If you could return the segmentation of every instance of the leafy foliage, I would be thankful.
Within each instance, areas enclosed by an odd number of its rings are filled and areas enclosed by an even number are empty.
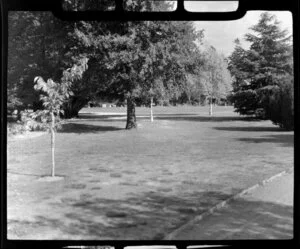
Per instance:
[[[276,106],[278,113],[282,112],[283,105],[280,106],[274,104],[272,98],[279,100],[284,98],[279,96],[279,92],[285,92],[284,95],[293,93],[293,84],[284,85],[285,79],[293,76],[292,47],[290,40],[291,36],[288,36],[287,31],[280,29],[279,24],[274,15],[271,15],[266,12],[262,14],[258,23],[250,28],[253,33],[246,34],[245,39],[251,43],[250,50],[244,50],[241,46],[238,40],[235,41],[236,45],[235,49],[230,58],[229,68],[234,77],[234,81],[233,88],[234,92],[231,99],[238,113],[246,115],[252,115],[258,113],[263,114],[256,111],[260,109],[264,110],[263,115],[259,116],[273,120]],[[285,121],[275,118],[275,123],[282,125]],[[275,107],[270,109],[271,101]],[[287,106],[287,113],[292,113]],[[292,88],[288,91],[284,90],[287,87]],[[292,115],[287,120],[293,120]],[[291,99],[291,95],[287,99]],[[270,110],[273,109],[272,114]]]
[[[67,69],[63,72],[63,76],[60,83],[55,83],[52,79],[48,79],[46,83],[41,76],[37,76],[34,80],[35,84],[34,86],[34,90],[45,93],[40,95],[40,99],[43,104],[44,110],[40,111],[33,112],[31,116],[34,119],[39,119],[44,123],[49,124],[49,129],[54,129],[61,126],[59,123],[60,119],[60,115],[65,113],[62,107],[68,98],[74,94],[70,89],[73,81],[79,80],[82,78],[82,74],[86,71],[88,59],[84,58],[79,61],[78,65],[75,64],[72,68]],[[52,123],[53,113],[55,117],[55,122]]]
[[[188,84],[185,89],[185,94],[188,99],[193,99],[194,104],[196,101],[200,104],[205,104],[208,98],[210,102],[214,101],[215,103],[221,100],[226,100],[228,95],[232,89],[232,78],[230,73],[228,69],[228,65],[227,61],[223,55],[218,53],[214,47],[205,45],[201,51],[198,55],[194,60],[195,69],[192,73],[187,75],[189,79]]]
[[[191,21],[162,21],[112,22],[80,21],[72,23],[57,20],[48,12],[12,12],[9,17],[10,28],[9,49],[9,104],[12,110],[20,105],[23,109],[33,105],[33,110],[42,109],[48,110],[50,106],[56,110],[60,107],[60,111],[66,119],[77,115],[80,109],[90,101],[98,97],[104,96],[123,101],[128,98],[132,103],[131,108],[135,107],[136,101],[146,105],[152,97],[156,103],[166,104],[171,103],[175,104],[181,101],[197,101],[204,96],[206,91],[200,71],[209,72],[210,68],[204,69],[204,59],[195,42],[201,42],[204,30],[196,31]],[[147,1],[125,1],[126,8],[139,11],[150,10],[166,10],[171,6],[163,1]],[[111,1],[77,1],[69,0],[64,2],[70,10],[92,9],[97,8],[108,9],[112,8]],[[69,75],[66,69],[78,64],[83,59],[87,59],[85,68],[80,76],[71,80],[72,84],[66,85]],[[221,97],[222,90],[226,68],[226,63],[216,55],[219,67],[216,74],[221,75],[222,81],[213,91],[216,96]],[[37,91],[32,91],[33,79],[37,74],[49,80],[38,86],[40,90],[48,90],[47,94],[40,98]],[[65,85],[73,94],[66,98],[58,97]],[[207,65],[212,62],[207,59]],[[208,85],[213,84],[207,80]],[[50,100],[52,96],[55,101]],[[183,99],[184,94],[187,100]]]
[[[278,125],[282,128],[289,130],[294,130],[294,99],[293,86],[294,82],[292,77],[284,77],[278,85],[267,87],[260,89],[261,100],[263,104],[265,112],[265,116],[269,118],[274,124]]]
[[[73,46],[69,32],[72,28],[73,24],[63,22],[54,18],[51,12],[28,12],[17,11],[15,12],[9,12],[8,21],[9,25],[8,54],[8,107],[12,109],[25,109],[29,107],[36,109],[40,108],[39,96],[33,90],[33,80],[36,75],[41,75],[46,78],[52,77],[54,81],[60,79],[62,72],[65,68],[71,67],[75,59],[70,51]]]
[[[209,47],[204,54],[205,62],[202,68],[203,69],[200,75],[203,77],[202,81],[209,96],[216,98],[226,98],[227,94],[231,91],[231,76],[228,70],[228,66],[225,58],[221,55],[219,55],[214,47]]]
[[[96,10],[100,11],[109,9],[113,9],[115,7],[114,3],[115,5],[114,1],[110,0],[64,0],[63,3],[63,9],[67,11],[79,11]]]

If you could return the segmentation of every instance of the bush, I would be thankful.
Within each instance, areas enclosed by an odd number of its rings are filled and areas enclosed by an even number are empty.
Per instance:
[[[21,120],[17,122],[9,122],[7,128],[8,135],[9,134],[15,135],[17,134],[21,134],[30,131],[43,131],[47,130],[45,123],[49,121],[44,119],[43,119],[41,115],[41,111],[31,112],[33,111],[26,110],[21,112],[20,117],[21,115]]]
[[[12,122],[14,123],[8,123],[7,126],[7,131],[8,135],[13,134],[11,135],[21,134],[27,131],[26,130],[26,129],[23,124],[19,122],[20,123],[16,122]]]
[[[249,90],[239,91],[234,93],[230,96],[228,96],[229,101],[234,104],[235,111],[241,114],[242,115],[255,115],[257,116],[256,110],[263,107],[259,104],[260,102],[260,97],[255,90],[247,89]]]
[[[259,108],[255,110],[254,114],[256,118],[261,119],[268,119],[266,115],[266,112],[264,108]]]
[[[294,130],[294,111],[293,80],[286,78],[277,86],[272,88],[267,91],[264,91],[263,96],[263,101],[266,117],[272,121],[275,124],[287,130]]]
[[[44,131],[46,130],[45,123],[49,120],[43,120],[40,114],[41,111],[31,112],[33,111],[26,110],[21,112],[21,121],[26,131]]]

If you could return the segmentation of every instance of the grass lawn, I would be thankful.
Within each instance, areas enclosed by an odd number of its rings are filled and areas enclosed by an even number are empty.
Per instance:
[[[258,121],[246,119],[233,112],[232,107],[216,107],[214,117],[208,117],[208,107],[154,107],[154,123],[149,121],[147,108],[137,108],[138,130],[124,130],[126,123],[125,108],[87,108],[82,110],[78,119],[69,120],[62,130],[56,135],[56,175],[65,176],[63,180],[51,182],[41,180],[41,176],[50,175],[51,163],[50,134],[38,136],[25,138],[8,137],[7,193],[8,203],[8,239],[59,239],[72,240],[139,239],[160,239],[198,214],[203,212],[213,205],[246,188],[262,180],[282,171],[293,167],[293,147],[294,133],[283,131],[269,121]]]

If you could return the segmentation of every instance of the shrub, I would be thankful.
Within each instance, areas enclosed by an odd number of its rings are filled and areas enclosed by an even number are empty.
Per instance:
[[[27,131],[26,130],[26,129],[22,123],[18,122],[11,122],[13,123],[8,123],[7,126],[7,131],[8,135],[9,135],[13,134],[11,135],[21,134]]]
[[[236,92],[230,96],[228,98],[231,103],[233,103],[236,112],[240,113],[242,115],[257,115],[256,110],[263,107],[259,105],[259,96],[255,90],[247,89],[249,90],[240,91]]]
[[[266,112],[264,108],[257,108],[254,113],[255,117],[259,119],[267,119]]]
[[[267,89],[263,91],[262,102],[264,106],[266,117],[272,121],[275,124],[287,130],[294,130],[294,111],[293,80],[289,78],[285,78],[277,86]]]
[[[30,131],[45,131],[46,129],[45,123],[48,122],[48,121],[41,118],[41,111],[38,111],[34,112],[27,110],[25,110],[20,112],[20,120],[16,122],[8,122],[7,129],[8,134],[16,135],[17,134],[21,134]]]
[[[42,119],[41,113],[42,111],[31,112],[27,110],[21,112],[21,123],[23,126],[25,131],[45,131],[46,129],[45,123],[46,123],[49,121],[43,118]]]

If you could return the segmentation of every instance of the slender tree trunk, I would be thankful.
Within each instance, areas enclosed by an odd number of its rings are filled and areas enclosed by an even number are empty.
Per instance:
[[[138,128],[137,127],[136,119],[135,108],[135,102],[133,97],[131,96],[130,95],[127,99],[127,118],[126,129]]]
[[[151,97],[150,100],[150,121],[153,122],[153,97]]]
[[[209,115],[212,116],[213,114],[213,109],[212,96],[210,98],[210,106]]]
[[[53,112],[51,112],[52,123],[51,126],[51,142],[52,158],[52,172],[51,174],[53,178],[55,175],[55,134],[54,130],[55,124],[55,117]]]

